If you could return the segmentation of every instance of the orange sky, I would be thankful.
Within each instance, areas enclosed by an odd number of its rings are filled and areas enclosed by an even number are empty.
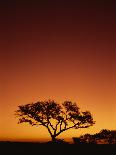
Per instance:
[[[45,128],[32,127],[28,125],[24,124],[17,125],[17,119],[14,118],[14,112],[17,108],[18,105],[33,102],[38,100],[51,99],[61,102],[68,99],[77,102],[82,110],[90,110],[93,115],[96,124],[88,129],[72,130],[62,134],[62,138],[77,136],[80,134],[98,132],[102,129],[116,129],[116,60],[116,29],[115,31],[116,24],[115,19],[116,15],[114,5],[102,4],[87,4],[58,4],[54,3],[38,4],[31,3],[26,4],[22,3],[22,4],[17,3],[8,5],[3,4],[2,9],[1,30],[0,69],[0,140],[39,140],[42,138],[50,138]]]

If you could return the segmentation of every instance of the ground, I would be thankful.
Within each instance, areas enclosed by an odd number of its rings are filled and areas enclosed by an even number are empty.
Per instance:
[[[49,144],[33,143],[9,142],[1,142],[0,145],[0,154],[7,155],[11,155],[9,154],[15,155],[19,155],[17,154],[24,155],[57,155],[74,155],[72,154],[79,155],[77,154],[86,155],[95,155],[99,154],[103,155],[107,153],[107,154],[114,155],[116,154],[116,145],[104,145],[88,144],[84,145],[83,143],[82,145],[76,144]]]

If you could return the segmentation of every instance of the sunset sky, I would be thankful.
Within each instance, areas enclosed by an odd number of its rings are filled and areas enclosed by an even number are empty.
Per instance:
[[[107,3],[81,3],[79,2],[75,3],[72,1],[64,3],[57,2],[51,3],[46,1],[39,3],[32,1],[26,3],[18,1],[15,3],[5,3],[0,6],[1,23],[0,26],[0,140],[28,140],[32,141],[50,138],[45,128],[32,127],[26,124],[17,125],[17,120],[14,115],[14,111],[17,110],[18,105],[20,105],[47,99],[53,99],[59,102],[70,100],[78,103],[79,107],[83,110],[89,110],[93,115],[93,117],[96,122],[94,126],[87,129],[71,130],[66,132],[61,135],[62,138],[70,138],[78,136],[85,133],[93,133],[98,132],[102,129],[109,129],[116,130],[116,17],[115,6],[111,2]]]

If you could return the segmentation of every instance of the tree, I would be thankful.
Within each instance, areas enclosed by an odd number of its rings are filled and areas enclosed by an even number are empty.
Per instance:
[[[116,144],[116,130],[113,130],[103,129],[98,133],[95,135],[100,139],[102,139],[107,140],[105,141],[109,144]]]
[[[65,101],[61,104],[59,104],[53,100],[48,100],[46,101],[41,101],[34,103],[22,105],[18,106],[18,110],[16,112],[15,110],[15,115],[18,116],[19,120],[18,123],[22,123],[26,122],[33,126],[36,125],[41,125],[45,127],[48,131],[52,139],[52,141],[56,141],[56,137],[65,131],[73,128],[77,129],[82,128],[87,128],[91,126],[96,123],[93,120],[91,113],[89,111],[81,112],[80,111],[80,110],[76,103],[74,103],[70,101]]]
[[[94,135],[89,134],[85,134],[85,135],[80,136],[80,142],[87,144],[95,144],[96,142],[95,143],[95,139]]]

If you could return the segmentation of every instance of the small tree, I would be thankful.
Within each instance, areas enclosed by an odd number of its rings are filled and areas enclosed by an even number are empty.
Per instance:
[[[113,130],[103,129],[98,133],[96,134],[99,139],[102,139],[107,140],[105,141],[109,144],[116,144],[116,130]]]
[[[94,135],[88,134],[86,134],[79,137],[80,138],[80,142],[87,144],[95,144],[96,143]]]
[[[19,119],[18,123],[21,123],[26,122],[33,126],[36,125],[41,125],[45,127],[48,131],[52,139],[52,141],[56,141],[56,137],[65,131],[73,128],[77,129],[82,128],[87,128],[91,126],[95,123],[93,120],[91,113],[89,111],[81,112],[80,112],[79,108],[76,103],[72,103],[71,101],[66,101],[61,104],[59,104],[53,100],[50,100],[46,101],[41,101],[34,103],[23,105],[18,106],[18,109],[15,113],[17,117],[18,115]]]

